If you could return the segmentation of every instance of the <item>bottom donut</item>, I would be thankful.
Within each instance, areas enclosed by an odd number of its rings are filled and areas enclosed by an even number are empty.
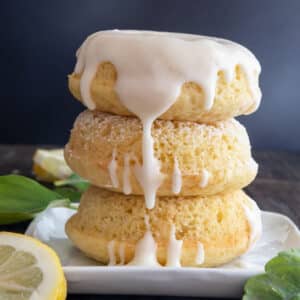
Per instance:
[[[243,254],[260,238],[262,228],[260,211],[255,202],[251,199],[241,190],[207,197],[157,197],[155,209],[146,210],[143,196],[126,195],[105,190],[92,186],[83,194],[78,211],[66,224],[66,233],[76,246],[88,256],[102,263],[112,265],[126,265],[124,264],[151,266],[178,266],[213,267],[226,263]]]

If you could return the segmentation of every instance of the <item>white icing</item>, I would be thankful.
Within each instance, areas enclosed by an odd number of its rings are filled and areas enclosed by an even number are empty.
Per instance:
[[[160,267],[161,266],[158,262],[156,256],[157,246],[155,241],[152,235],[150,226],[149,221],[149,216],[145,214],[145,219],[146,231],[142,239],[140,239],[136,245],[134,258],[132,260],[128,265],[137,266]]]
[[[249,206],[245,204],[243,205],[245,213],[246,216],[250,227],[249,250],[253,248],[260,237],[261,237],[262,233],[262,225],[261,212],[255,201],[249,198],[250,200],[249,205],[250,203],[250,208]]]
[[[181,267],[180,259],[181,257],[181,252],[183,241],[181,240],[177,240],[176,237],[176,229],[174,224],[173,223],[170,230],[169,245],[168,243],[167,261],[166,266],[171,267]]]
[[[180,171],[179,166],[177,158],[175,156],[174,163],[173,171],[172,182],[172,192],[177,195],[178,194],[180,193],[182,185],[182,178],[181,169]]]
[[[203,168],[202,172],[201,176],[202,174],[201,180],[199,184],[200,187],[203,188],[207,186],[210,176],[211,176],[209,172],[205,169],[204,170]]]
[[[250,167],[253,171],[254,169],[257,173],[258,169],[258,165],[255,160],[254,160],[251,156],[250,161],[247,162],[249,168]]]
[[[260,71],[260,65],[252,53],[241,45],[225,40],[202,36],[162,32],[122,31],[115,30],[97,32],[87,38],[77,52],[77,61],[74,72],[81,75],[80,89],[83,100],[89,109],[95,109],[95,104],[92,99],[90,92],[91,82],[95,75],[99,64],[106,61],[112,62],[117,69],[118,77],[115,88],[121,102],[126,108],[140,118],[143,126],[143,139],[142,144],[143,164],[136,168],[136,176],[144,191],[146,206],[150,209],[154,207],[156,191],[162,182],[162,176],[159,161],[154,157],[153,140],[151,134],[152,122],[169,109],[179,94],[183,83],[190,81],[196,82],[205,91],[204,108],[208,111],[213,105],[218,74],[221,69],[224,73],[226,82],[233,81],[236,65],[240,66],[247,76],[250,90],[257,107],[260,101],[261,95],[258,83],[258,79]]]
[[[108,265],[110,266],[114,266],[116,265],[115,248],[115,241],[113,240],[108,243],[107,248],[108,253],[109,261]]]
[[[121,242],[119,248],[119,259],[120,257],[119,265],[124,265],[125,263],[125,243],[123,242]]]
[[[197,247],[197,253],[195,261],[197,265],[200,265],[204,263],[205,257],[205,253],[203,245],[201,242],[198,242]]]
[[[123,242],[120,243],[118,251],[119,251],[119,261],[118,265],[116,261],[115,248],[115,240],[111,240],[107,245],[107,248],[109,260],[108,266],[124,265],[125,261],[125,243]]]
[[[109,164],[108,168],[112,184],[112,185],[114,188],[118,188],[119,186],[119,182],[117,174],[117,166],[116,155],[116,151],[114,148],[111,161]]]
[[[143,188],[146,206],[149,210],[150,209],[154,208],[155,204],[156,195],[156,191],[160,185],[163,179],[163,175],[160,171],[160,165],[159,161],[155,158],[154,154],[153,143],[153,139],[151,135],[151,126],[154,120],[143,122],[143,142],[142,147],[143,163],[141,166],[137,161],[133,168],[136,177],[142,188]]]
[[[222,70],[228,83],[233,79],[236,65],[240,65],[248,78],[250,90],[256,103],[260,101],[261,95],[258,83],[258,78],[260,71],[260,64],[249,50],[238,44],[224,39],[195,35],[164,32],[109,30],[96,32],[87,38],[77,52],[77,63],[75,67],[75,73],[82,73],[80,87],[82,96],[87,106],[91,109],[95,108],[90,92],[90,83],[94,76],[100,62],[111,61],[118,70],[118,79],[116,87],[121,102],[131,111],[137,115],[148,114],[146,108],[150,104],[153,114],[158,114],[164,106],[164,112],[175,102],[183,82],[193,81],[199,84],[205,91],[205,105],[207,109],[211,108],[215,94],[215,89],[218,71]]]
[[[130,177],[130,156],[129,154],[125,154],[124,159],[123,177],[123,193],[126,195],[130,194],[132,190],[131,186]]]

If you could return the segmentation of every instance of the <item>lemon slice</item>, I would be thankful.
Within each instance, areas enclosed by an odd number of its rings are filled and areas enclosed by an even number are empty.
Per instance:
[[[42,149],[38,149],[35,153],[33,159],[34,163],[33,170],[35,174],[39,180],[52,182],[59,179],[65,179],[73,173],[66,163],[64,158],[63,149],[46,150]]]
[[[66,299],[66,282],[62,268],[59,259],[54,251],[44,244],[35,239],[25,235],[6,232],[0,232],[0,300],[61,300]]]

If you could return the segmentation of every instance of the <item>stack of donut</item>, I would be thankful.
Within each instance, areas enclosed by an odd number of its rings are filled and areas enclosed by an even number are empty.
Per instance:
[[[209,267],[224,264],[243,254],[254,245],[261,235],[261,215],[256,203],[241,190],[253,181],[257,173],[257,163],[252,159],[250,142],[246,130],[234,117],[254,112],[259,105],[261,95],[258,82],[261,67],[253,54],[245,48],[228,40],[192,35],[157,32],[127,31],[99,31],[86,39],[77,52],[77,63],[74,71],[69,77],[69,88],[73,96],[89,108],[78,116],[65,149],[65,159],[72,170],[91,183],[91,187],[83,194],[78,211],[67,223],[66,232],[75,245],[87,255],[105,264],[114,265],[166,266],[173,267],[186,266]]]

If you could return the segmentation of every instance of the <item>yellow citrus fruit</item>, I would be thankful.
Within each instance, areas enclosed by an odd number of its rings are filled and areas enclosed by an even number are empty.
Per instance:
[[[63,149],[55,149],[51,150],[37,149],[34,155],[33,159],[34,163],[33,167],[33,171],[39,180],[51,182],[61,179],[65,179],[72,174],[72,170],[68,166],[65,161],[63,153]]]
[[[60,260],[54,251],[46,245],[35,239],[25,235],[7,232],[0,232],[0,300],[62,300],[66,299],[66,282]]]

